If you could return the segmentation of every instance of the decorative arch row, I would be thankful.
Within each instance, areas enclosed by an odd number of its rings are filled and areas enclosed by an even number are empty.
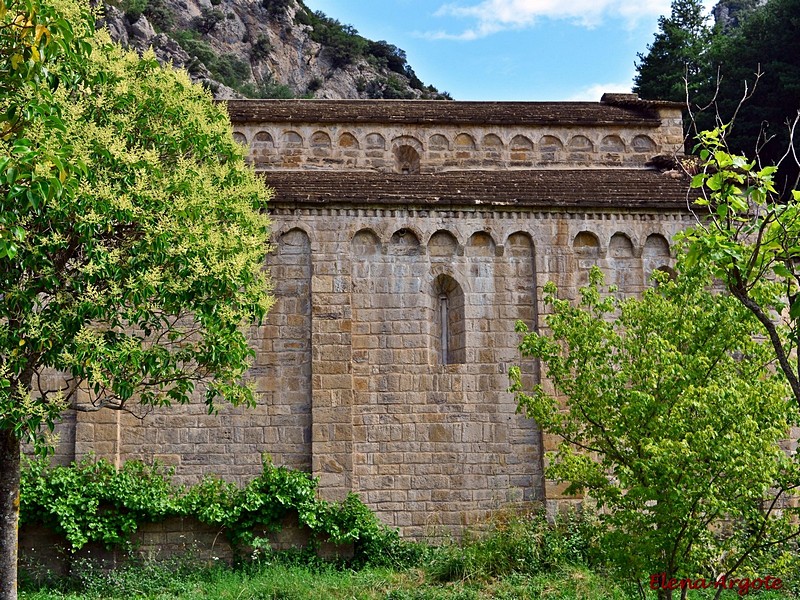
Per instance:
[[[536,140],[526,135],[517,134],[504,141],[500,136],[491,133],[478,138],[468,133],[460,133],[451,137],[441,134],[432,134],[426,140],[410,135],[397,136],[391,140],[393,146],[408,145],[424,151],[427,142],[427,150],[436,152],[449,151],[502,150],[507,147],[513,152],[522,152],[538,150],[542,152],[568,151],[585,152],[651,152],[657,150],[657,143],[649,136],[640,133],[625,141],[620,135],[606,135],[594,141],[585,135],[577,134],[565,139],[555,135],[543,135]],[[277,135],[261,130],[249,140],[240,130],[233,134],[237,142],[247,145],[274,148],[331,148],[335,145],[347,149],[388,150],[388,142],[385,136],[376,132],[365,134],[360,141],[353,133],[343,132],[334,139],[326,131],[317,130],[306,140],[301,133],[294,130],[286,130]]]
[[[427,136],[401,135],[389,138],[378,132],[357,135],[349,131],[337,133],[319,130],[304,135],[299,130],[260,130],[249,139],[241,132],[234,133],[235,139],[243,145],[249,145],[252,160],[258,163],[280,163],[279,158],[305,156],[308,163],[339,158],[345,163],[352,162],[378,168],[392,168],[399,173],[419,173],[421,163],[434,170],[456,166],[505,165],[512,167],[531,166],[535,163],[607,163],[621,163],[623,155],[648,157],[660,151],[658,145],[650,136],[639,134],[625,138],[616,134],[589,136],[581,134],[562,137],[548,133],[537,137],[510,133],[502,137],[493,133],[477,136],[465,132],[454,134],[433,133]],[[289,166],[296,167],[298,161],[289,159]],[[335,161],[327,163],[327,168],[332,168]]]
[[[422,241],[424,237],[422,233],[409,227],[404,227],[394,232],[386,244],[382,242],[376,232],[368,228],[361,229],[353,236],[352,245],[353,253],[357,256],[365,256],[381,254],[423,254],[426,245],[428,253],[433,259],[457,256],[497,256],[497,244],[492,234],[487,231],[475,231],[465,243],[460,242],[453,233],[445,229],[440,229],[432,233],[427,239],[427,243],[423,245]],[[506,241],[512,245],[518,242],[517,237],[521,235],[528,236],[527,232],[509,235]]]
[[[497,244],[493,235],[487,231],[478,231],[472,234],[465,243],[460,242],[451,231],[443,229],[435,231],[425,240],[424,234],[413,228],[405,227],[397,230],[393,233],[386,244],[382,243],[377,233],[369,228],[360,229],[353,238],[353,249],[358,250],[356,254],[370,254],[379,253],[385,250],[389,253],[414,254],[422,253],[424,246],[431,257],[448,257],[460,255],[475,256],[496,256]],[[598,236],[591,231],[581,231],[573,239],[572,246],[575,256],[582,258],[662,258],[669,261],[671,254],[670,245],[665,236],[659,233],[650,233],[642,244],[635,243],[628,234],[621,232],[614,233],[606,245],[602,245]],[[503,240],[506,251],[513,255],[520,244],[521,236],[530,239],[529,233],[517,232],[509,235]]]
[[[582,257],[595,258],[602,258],[606,256],[610,258],[645,257],[661,257],[669,259],[671,255],[670,245],[666,238],[658,233],[652,233],[647,236],[643,245],[637,246],[627,234],[620,232],[613,233],[606,247],[601,246],[600,240],[595,233],[588,231],[581,231],[575,237],[572,244],[575,254]]]
[[[667,238],[658,233],[650,233],[644,240],[643,244],[637,244],[625,233],[617,232],[612,235],[604,248],[597,235],[588,231],[582,231],[573,238],[573,253],[577,262],[575,266],[577,271],[577,286],[586,285],[588,278],[588,269],[593,265],[605,264],[609,269],[607,283],[616,285],[620,292],[637,292],[647,284],[654,271],[659,270],[673,276],[671,249]]]

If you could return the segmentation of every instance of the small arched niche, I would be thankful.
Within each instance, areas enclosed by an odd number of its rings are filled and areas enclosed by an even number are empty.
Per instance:
[[[332,144],[330,136],[326,132],[318,131],[313,133],[310,140],[311,147],[317,149],[330,149]]]
[[[303,140],[302,136],[298,133],[290,130],[283,133],[282,138],[282,146],[285,148],[301,148],[303,144]]]
[[[655,258],[657,257],[670,258],[670,248],[669,243],[663,235],[659,234],[652,234],[647,237],[643,252],[643,257],[648,258]]]
[[[272,135],[266,131],[260,131],[255,134],[251,147],[251,154],[253,161],[257,164],[264,164],[270,162],[270,157],[274,156],[275,145]]]
[[[386,143],[385,139],[381,134],[377,133],[371,133],[366,136],[365,145],[367,150],[386,150]]]
[[[639,267],[639,261],[635,259],[633,242],[625,233],[617,232],[612,237],[609,243],[608,254],[610,261],[610,277],[609,282],[617,286],[619,294],[627,294],[640,292],[641,286],[641,271]]]
[[[274,142],[273,138],[269,132],[264,131],[260,131],[255,135],[254,140],[254,146],[274,148]]]
[[[338,143],[341,148],[347,149],[351,149],[355,150],[359,148],[359,143],[357,139],[349,132],[345,132],[340,135]]]
[[[510,159],[512,163],[528,163],[532,160],[533,148],[533,143],[529,138],[523,135],[515,135],[510,142]]]
[[[307,254],[310,250],[310,242],[308,234],[303,230],[299,228],[293,228],[282,234],[279,239],[280,253],[289,255],[294,254]]]
[[[652,234],[647,237],[642,254],[642,265],[646,282],[649,282],[652,274],[655,269],[664,270],[664,266],[669,264],[671,256],[669,243],[665,237],[659,234]]]
[[[458,282],[449,275],[441,274],[434,279],[432,291],[433,295],[434,317],[432,341],[434,353],[441,365],[465,363],[466,355],[465,297],[462,289]]]
[[[419,174],[420,170],[420,156],[416,149],[409,145],[403,145],[396,147],[394,151],[395,161],[395,172],[402,174]]]
[[[523,135],[516,135],[511,141],[510,146],[512,151],[529,151],[533,149],[533,144],[531,140],[527,137]]]
[[[439,230],[432,235],[428,244],[428,254],[432,259],[443,258],[449,258],[455,256],[458,252],[458,242],[454,235],[448,231],[443,230]]]
[[[451,148],[448,139],[443,135],[439,134],[435,134],[430,136],[428,144],[431,151],[441,152],[442,151],[447,151]]]
[[[496,252],[496,245],[491,235],[484,231],[480,231],[473,234],[470,238],[467,244],[466,251],[467,256],[472,257],[494,257]]]
[[[575,259],[574,272],[575,282],[578,289],[588,284],[589,278],[589,272],[592,267],[597,265],[600,255],[600,245],[598,237],[594,233],[587,231],[583,231],[578,233],[573,242],[573,250]]]
[[[391,254],[400,255],[416,255],[420,253],[420,242],[418,236],[411,229],[403,228],[395,232],[391,237],[390,250]]]
[[[351,253],[357,257],[367,257],[379,255],[381,251],[381,244],[377,235],[371,229],[362,229],[355,234],[351,242]]]
[[[643,135],[636,135],[632,141],[632,145],[634,152],[641,153],[645,153],[652,152],[656,151],[656,143],[649,136]]]
[[[241,145],[246,146],[248,145],[247,139],[245,135],[240,132],[237,131],[233,132],[233,137],[234,141]]]
[[[475,142],[472,136],[466,133],[460,133],[455,139],[455,145],[456,151],[470,151],[475,149]]]
[[[609,256],[612,258],[632,258],[634,253],[633,244],[629,237],[623,233],[617,232],[612,237],[609,244]]]
[[[560,151],[564,149],[564,145],[560,139],[554,136],[550,135],[546,135],[541,138],[539,145],[541,153],[552,153]]]
[[[605,152],[616,153],[625,151],[625,145],[622,139],[616,135],[606,135],[601,141],[600,148],[601,152]]]
[[[562,153],[564,149],[564,145],[560,139],[551,135],[545,135],[540,140],[539,145],[540,159],[542,163],[555,163],[560,162],[563,158]]]
[[[511,257],[517,258],[524,257],[531,257],[533,254],[533,242],[529,234],[525,232],[517,232],[510,235],[506,242],[506,254]]]
[[[576,255],[581,258],[595,258],[600,256],[600,245],[598,237],[593,232],[583,231],[578,233],[573,242],[573,250]]]
[[[571,138],[569,142],[568,147],[571,152],[593,152],[593,145],[591,141],[588,137],[581,135],[576,135]]]
[[[503,143],[501,138],[494,134],[488,134],[483,137],[482,144],[484,150],[497,151],[501,151],[503,147]]]

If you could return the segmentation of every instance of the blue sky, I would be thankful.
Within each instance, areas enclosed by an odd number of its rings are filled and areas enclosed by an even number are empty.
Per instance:
[[[669,13],[671,0],[304,0],[307,6],[353,26],[367,38],[386,41],[406,50],[409,62],[423,81],[449,92],[458,100],[598,100],[604,91],[630,91],[638,52],[645,52],[658,28],[658,16]]]

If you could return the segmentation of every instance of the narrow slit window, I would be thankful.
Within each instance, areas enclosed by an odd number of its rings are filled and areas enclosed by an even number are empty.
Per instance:
[[[439,364],[464,364],[466,355],[466,334],[464,293],[461,287],[451,276],[441,275],[434,280],[435,325],[432,340],[434,347],[434,356],[438,358]]]

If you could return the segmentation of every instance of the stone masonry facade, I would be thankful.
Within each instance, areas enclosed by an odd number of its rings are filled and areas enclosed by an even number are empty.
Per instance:
[[[411,537],[435,537],[456,532],[496,509],[518,502],[545,502],[552,511],[567,500],[561,487],[543,479],[544,454],[556,444],[517,411],[513,396],[507,392],[509,365],[519,364],[517,319],[538,328],[542,315],[542,285],[554,280],[564,295],[574,297],[590,266],[597,264],[624,295],[640,293],[653,270],[671,267],[670,239],[690,223],[686,181],[644,166],[653,155],[679,153],[683,143],[680,108],[674,104],[641,101],[630,95],[607,95],[600,103],[477,103],[402,101],[231,101],[228,105],[237,139],[248,146],[250,160],[277,192],[271,206],[274,251],[268,256],[277,302],[264,325],[251,330],[257,357],[250,373],[256,382],[259,402],[255,409],[224,409],[216,416],[206,415],[202,404],[154,411],[143,417],[101,411],[74,415],[61,426],[60,459],[79,459],[92,453],[119,462],[136,457],[174,465],[178,482],[190,483],[209,473],[240,482],[259,474],[263,454],[275,463],[309,471],[320,478],[320,493],[333,500],[355,491],[385,522]],[[522,364],[530,384],[539,380],[536,364]]]

